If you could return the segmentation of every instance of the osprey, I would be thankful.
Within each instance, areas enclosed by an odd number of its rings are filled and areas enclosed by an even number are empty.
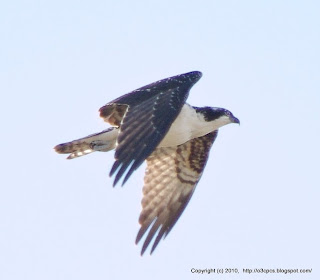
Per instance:
[[[115,161],[110,172],[110,176],[115,175],[113,186],[123,177],[122,185],[126,182],[132,173],[146,160],[147,166],[145,173],[143,190],[142,209],[139,219],[141,226],[136,239],[137,244],[149,229],[141,251],[142,256],[154,237],[155,237],[151,250],[153,252],[161,239],[167,236],[181,215],[188,203],[202,174],[207,161],[210,149],[217,136],[219,128],[230,123],[241,123],[229,110],[213,107],[193,107],[186,103],[190,89],[202,76],[201,72],[195,71],[161,80],[135,90],[114,100],[99,109],[100,115],[111,127],[101,132],[76,140],[58,145],[54,148],[58,153],[69,154],[68,159],[79,157],[95,151],[106,152],[115,149]]]

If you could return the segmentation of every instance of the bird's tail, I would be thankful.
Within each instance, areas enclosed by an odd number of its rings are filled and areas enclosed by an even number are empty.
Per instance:
[[[111,128],[95,134],[90,135],[86,137],[75,140],[55,146],[54,148],[57,153],[66,154],[70,154],[66,159],[71,159],[85,155],[86,155],[95,151],[101,151],[106,152],[111,150],[115,148],[118,132],[118,128],[112,126]]]

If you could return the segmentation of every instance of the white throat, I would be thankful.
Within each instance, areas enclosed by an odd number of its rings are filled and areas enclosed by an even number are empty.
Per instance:
[[[196,112],[196,111],[191,105],[185,104],[182,109],[180,113],[176,119],[171,126],[166,136],[160,143],[158,147],[167,147],[180,145],[192,139],[200,137],[205,135],[217,129],[226,124],[230,123],[229,117],[225,116],[220,118],[214,121],[209,122],[205,121],[202,114]]]

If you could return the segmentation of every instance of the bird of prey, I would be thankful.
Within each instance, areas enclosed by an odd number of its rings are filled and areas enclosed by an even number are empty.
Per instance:
[[[122,178],[122,185],[126,182],[132,173],[146,160],[147,165],[144,178],[142,209],[139,219],[141,227],[137,235],[136,242],[137,244],[147,232],[141,251],[141,256],[153,240],[151,253],[155,250],[160,240],[167,236],[181,215],[188,203],[202,174],[207,161],[210,149],[217,136],[219,128],[230,123],[241,123],[229,110],[215,107],[195,107],[186,103],[190,89],[202,76],[201,72],[195,71],[164,79],[139,88],[110,102],[100,109],[100,115],[111,127],[101,132],[76,140],[55,146],[57,153],[69,154],[68,159],[79,157],[95,151],[105,152],[115,149],[115,161],[110,172],[110,176],[115,175],[113,186]]]

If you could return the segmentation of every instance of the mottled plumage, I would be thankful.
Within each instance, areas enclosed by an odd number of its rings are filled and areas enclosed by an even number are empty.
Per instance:
[[[142,255],[152,239],[159,229],[160,229],[152,247],[151,252],[155,249],[162,237],[168,234],[180,216],[187,205],[200,178],[208,158],[209,151],[218,133],[217,130],[204,136],[190,140],[184,144],[174,147],[166,147],[158,148],[147,158],[147,167],[144,180],[142,207],[143,207],[139,220],[141,228],[137,236],[136,242],[139,242],[151,224],[152,225],[142,249]]]
[[[201,77],[201,73],[196,71],[172,77],[150,84],[118,98],[100,108],[100,116],[113,127],[98,133],[76,140],[55,146],[55,150],[59,153],[69,153],[68,160],[97,151],[109,151],[115,148],[115,160],[109,176],[115,175],[114,185],[123,178],[122,185],[126,182],[134,171],[146,160],[147,166],[144,181],[142,205],[142,210],[139,220],[141,227],[138,233],[136,241],[138,243],[149,229],[141,251],[142,255],[155,237],[151,250],[151,254],[161,239],[169,233],[187,205],[202,174],[207,161],[210,149],[217,136],[220,127],[229,123],[239,123],[238,119],[234,117],[230,111],[221,108],[207,107],[200,108],[190,106],[186,102],[190,89]]]

